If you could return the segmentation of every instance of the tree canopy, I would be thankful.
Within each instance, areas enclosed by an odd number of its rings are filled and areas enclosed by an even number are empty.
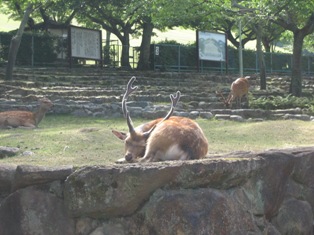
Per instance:
[[[59,26],[69,26],[73,20],[75,16],[78,9],[77,7],[73,7],[68,1],[60,0],[53,1],[33,0],[15,0],[13,1],[3,0],[3,4],[1,8],[5,14],[9,15],[11,19],[17,20],[21,20],[23,16],[25,10],[28,4],[32,4],[34,6],[34,10],[30,16],[27,23],[27,28],[34,30],[46,30],[50,27]]]
[[[272,5],[273,1],[265,0],[265,4],[270,4],[271,4],[272,8],[266,10],[269,16],[270,21],[280,26],[285,30],[292,32],[293,36],[293,53],[291,81],[290,91],[293,95],[298,96],[302,96],[302,73],[301,69],[302,61],[302,52],[305,39],[307,36],[314,33],[314,2],[312,1],[305,2],[294,0],[274,1],[277,3]]]

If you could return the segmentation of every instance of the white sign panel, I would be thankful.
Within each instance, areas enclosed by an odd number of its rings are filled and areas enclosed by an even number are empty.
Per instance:
[[[198,34],[198,44],[199,56],[199,60],[222,61],[226,61],[226,35],[224,34],[208,32],[203,32],[199,31]]]
[[[102,31],[83,28],[75,27],[71,26],[70,28],[71,48],[71,56],[73,57],[90,59],[97,60],[101,60],[101,32]]]

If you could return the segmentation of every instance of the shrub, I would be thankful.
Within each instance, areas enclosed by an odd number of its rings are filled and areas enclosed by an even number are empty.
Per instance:
[[[34,34],[27,32],[23,34],[23,35],[17,56],[16,61],[16,65],[31,65],[32,61],[32,55],[33,53],[34,64],[43,64],[52,63],[56,61],[57,57],[57,53],[58,43],[57,38],[48,33],[38,33]],[[12,37],[17,33],[15,32],[10,32],[8,33],[4,32],[0,32],[0,57],[2,61],[8,60],[8,55],[11,41]],[[35,46],[34,51],[32,48],[32,44],[36,45]]]
[[[251,97],[250,102],[250,108],[252,108],[257,109],[257,108],[269,110],[276,109],[283,109],[296,108],[307,109],[309,112],[314,113],[314,102],[313,98],[303,97],[296,97],[289,94],[289,95],[282,97],[284,96],[274,96],[262,97],[255,99]]]

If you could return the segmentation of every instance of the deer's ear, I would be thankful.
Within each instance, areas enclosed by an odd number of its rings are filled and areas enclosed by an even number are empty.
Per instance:
[[[114,130],[112,130],[112,132],[115,136],[121,140],[125,141],[124,140],[126,139],[127,135],[126,133]]]

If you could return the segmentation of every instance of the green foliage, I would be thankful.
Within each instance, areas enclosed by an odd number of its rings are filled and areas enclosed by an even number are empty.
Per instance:
[[[295,108],[308,109],[312,114],[314,111],[314,101],[312,98],[302,97],[296,97],[289,94],[290,95],[284,96],[286,97],[279,96],[275,96],[261,97],[256,99],[252,98],[250,100],[250,108],[259,109],[264,109],[268,110],[277,109],[284,109]]]
[[[155,44],[159,44],[172,45],[182,45],[182,44],[174,40],[170,40],[167,39],[160,41],[157,43]]]
[[[72,1],[56,0],[52,1],[34,0],[15,0],[13,1],[5,1],[0,7],[3,13],[7,15],[12,19],[19,21],[23,15],[23,13],[29,3],[32,3],[34,6],[34,10],[31,15],[31,24],[45,23],[49,22],[49,24],[53,23],[64,24],[68,25],[73,18],[78,4],[72,4]]]
[[[166,0],[159,0],[154,2],[153,6],[155,9],[152,14],[152,17],[154,24],[161,28],[167,27],[182,26],[188,28],[188,27],[199,28],[205,23],[213,21],[216,17],[221,15],[224,6],[223,1],[211,0],[204,1],[202,0],[174,0],[170,1]]]
[[[196,57],[196,50],[195,45],[183,45],[173,40],[167,41],[169,40],[164,40],[166,41],[162,41],[155,45],[155,51],[157,46],[159,49],[159,55],[154,55],[154,60],[152,64],[155,64],[162,67],[160,68],[163,70],[170,70],[173,68],[177,69],[176,68],[180,65],[180,67],[195,67],[197,58]]]
[[[25,10],[27,3],[32,2],[35,6],[36,10],[32,13],[31,18],[35,24],[48,22],[52,22],[69,25],[74,17],[81,24],[90,27],[102,28],[111,32],[117,36],[123,45],[128,45],[129,35],[138,36],[142,35],[143,29],[143,24],[148,22],[154,25],[155,28],[162,30],[176,26],[187,28],[224,32],[228,34],[229,40],[235,47],[239,40],[238,35],[238,24],[240,18],[242,21],[242,44],[255,39],[255,34],[254,30],[257,22],[263,26],[263,33],[264,43],[268,41],[268,46],[281,35],[283,30],[299,29],[307,24],[309,26],[304,28],[312,29],[311,24],[314,4],[312,0],[305,2],[294,0],[270,1],[271,0],[245,1],[210,0],[206,1],[200,0],[175,0],[171,1],[161,0],[152,1],[144,0],[121,0],[117,1],[107,0],[84,1],[72,0],[68,1],[58,0],[52,1],[30,0],[17,0],[13,1],[1,1],[4,3],[0,7],[2,12],[17,20],[21,19],[21,13]],[[247,51],[248,57],[243,58],[247,60],[243,63],[246,67],[255,68],[255,54]],[[313,30],[309,30],[308,35],[305,39],[305,45],[308,51],[313,52]],[[281,63],[280,59],[274,62],[278,62],[278,71],[290,65],[291,60],[285,58]],[[192,49],[185,53],[193,58],[193,61],[181,59],[185,65],[190,65],[195,66],[196,62],[194,60]],[[220,63],[205,62],[206,67],[220,66]],[[229,57],[235,58],[238,56],[235,50],[229,50]],[[290,38],[287,38],[287,44],[292,45],[291,41],[293,40],[292,33],[290,33]],[[123,52],[122,57],[128,60],[128,54]],[[170,58],[170,62],[166,61],[162,64],[166,65],[173,64]],[[303,69],[306,69],[307,64],[303,63]],[[230,67],[239,67],[237,66],[232,66],[229,62]],[[283,22],[290,22],[287,25]],[[49,54],[49,58],[54,58]],[[267,64],[265,68],[270,68]],[[175,54],[176,50],[171,53]]]

